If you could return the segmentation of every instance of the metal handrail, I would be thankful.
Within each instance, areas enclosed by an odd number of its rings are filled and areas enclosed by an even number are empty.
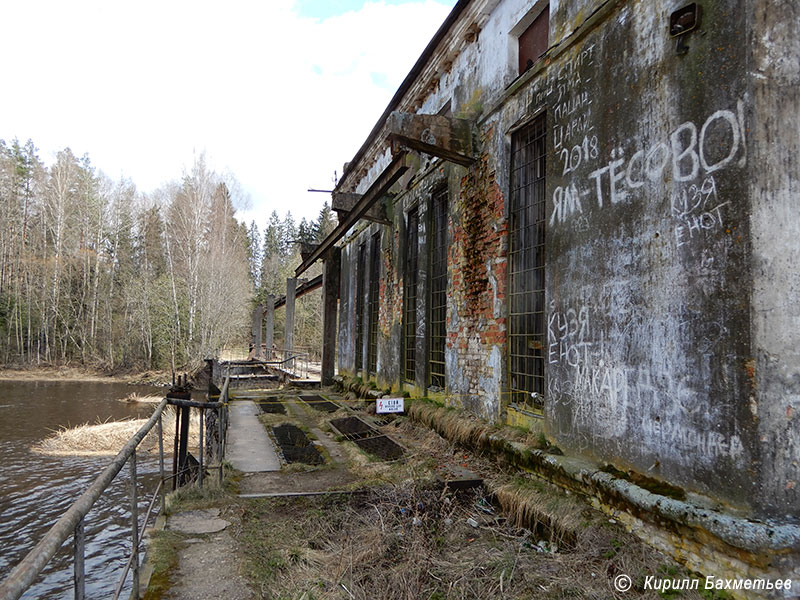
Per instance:
[[[10,573],[0,585],[0,600],[17,600],[33,583],[70,534],[75,536],[76,544],[76,597],[82,597],[83,535],[83,519],[130,458],[130,464],[132,479],[132,521],[135,520],[136,449],[147,434],[160,420],[168,399],[164,398],[159,404],[150,418],[130,439],[112,461],[86,490],[48,531],[42,539]],[[136,557],[138,546],[138,521],[133,526],[134,531],[132,549],[132,555]],[[138,559],[133,571],[138,575]],[[80,557],[77,550],[80,546]]]

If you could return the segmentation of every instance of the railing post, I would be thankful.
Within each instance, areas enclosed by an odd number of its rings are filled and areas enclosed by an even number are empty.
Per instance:
[[[130,492],[131,527],[132,565],[132,588],[131,597],[135,599],[139,597],[139,551],[138,528],[137,478],[136,452],[135,448],[129,459],[131,487]]]
[[[163,434],[162,415],[159,413],[158,424],[159,458],[159,467],[161,486],[160,490],[161,504],[161,513],[164,514],[165,510],[165,498],[166,494],[165,489],[165,476],[164,453]]]
[[[175,406],[175,432],[173,448],[172,487],[173,491],[177,489],[178,485],[178,447],[180,431],[180,420],[181,414],[179,406]]]
[[[204,430],[205,426],[204,421],[204,409],[198,409],[200,413],[199,420],[199,441],[200,445],[199,454],[199,485],[202,490],[204,476],[203,472],[204,466],[204,454],[205,450],[204,445]]]
[[[75,600],[84,600],[85,596],[85,574],[84,563],[85,551],[84,519],[80,518],[74,529],[74,596]]]
[[[224,405],[223,403],[218,410],[217,419],[218,431],[217,454],[219,469],[219,482],[221,485],[223,478],[223,417]],[[224,403],[225,399],[221,395],[220,400]]]

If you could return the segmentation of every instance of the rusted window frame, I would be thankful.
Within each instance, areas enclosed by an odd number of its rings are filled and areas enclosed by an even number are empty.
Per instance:
[[[534,65],[548,49],[549,41],[549,4],[546,4],[538,13],[528,26],[520,33],[517,39],[518,49],[518,74],[522,75]]]

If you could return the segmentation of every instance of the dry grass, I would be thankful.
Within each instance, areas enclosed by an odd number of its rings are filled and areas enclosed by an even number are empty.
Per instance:
[[[147,419],[132,419],[120,421],[113,421],[82,425],[60,429],[31,447],[32,452],[52,456],[91,456],[116,455],[130,438],[146,423]],[[170,450],[170,442],[175,434],[175,410],[168,406],[163,413],[163,424],[165,452]],[[158,452],[157,427],[154,427],[143,440],[139,448],[148,452]],[[196,411],[192,411],[190,425],[190,446],[199,447],[199,417]]]
[[[261,598],[369,599],[562,598],[608,599],[618,597],[613,588],[613,578],[619,573],[628,573],[635,582],[673,567],[663,562],[664,558],[604,519],[578,524],[574,543],[561,546],[534,530],[519,527],[479,492],[444,493],[434,486],[410,483],[373,489],[365,493],[346,496],[241,501],[239,505],[228,509],[236,514],[235,537],[244,544],[245,570]],[[661,597],[638,586],[624,597],[655,599]],[[684,592],[683,598],[699,598],[692,592]]]
[[[470,447],[481,448],[488,445],[489,437],[492,432],[492,427],[485,422],[465,415],[454,410],[449,410],[429,402],[418,401],[409,404],[408,413],[411,418],[424,424],[454,442]]]
[[[120,402],[127,403],[133,403],[156,404],[160,403],[164,396],[162,395],[141,395],[135,392],[129,394],[123,398],[119,399]]]

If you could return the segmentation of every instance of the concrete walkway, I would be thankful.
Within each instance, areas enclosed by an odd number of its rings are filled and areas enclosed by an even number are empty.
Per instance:
[[[280,470],[280,461],[263,425],[258,420],[259,409],[251,400],[235,400],[230,403],[229,412],[228,446],[226,450],[226,457],[237,470],[247,473],[276,471]]]

